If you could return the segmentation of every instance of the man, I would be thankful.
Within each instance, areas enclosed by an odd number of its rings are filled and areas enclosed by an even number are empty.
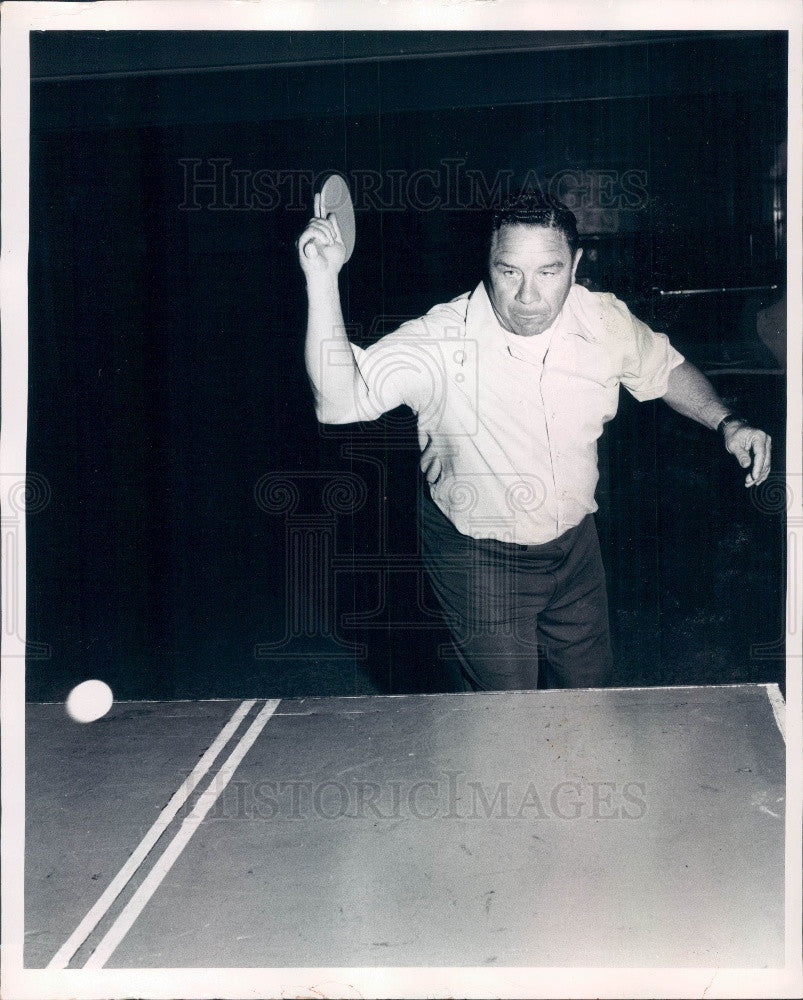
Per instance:
[[[370,420],[404,403],[416,413],[426,483],[420,504],[423,560],[454,640],[465,690],[536,688],[539,675],[538,643],[546,649],[550,684],[571,687],[601,686],[609,681],[612,667],[605,580],[594,520],[598,437],[617,409],[620,383],[640,401],[661,397],[671,408],[719,432],[726,448],[747,471],[745,486],[759,485],[770,473],[770,437],[731,414],[702,373],[679,354],[663,334],[653,332],[612,295],[591,292],[574,282],[581,255],[575,217],[562,202],[529,191],[503,205],[492,217],[486,277],[472,292],[437,306],[364,350],[346,340],[337,279],[346,254],[334,216],[320,218],[320,203],[299,242],[299,257],[307,282],[308,320],[305,356],[319,421],[330,424]]]

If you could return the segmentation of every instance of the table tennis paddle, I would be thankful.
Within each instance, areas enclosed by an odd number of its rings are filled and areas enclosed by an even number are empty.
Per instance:
[[[348,186],[344,178],[339,174],[333,173],[326,178],[320,189],[319,205],[321,218],[325,218],[331,213],[336,219],[346,251],[346,255],[344,263],[349,260],[354,250],[356,230],[353,203]]]

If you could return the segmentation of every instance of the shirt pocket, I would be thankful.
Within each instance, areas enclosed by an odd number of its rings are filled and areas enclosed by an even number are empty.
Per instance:
[[[605,423],[615,417],[618,407],[621,361],[611,350],[599,344],[578,337],[569,345],[564,345],[547,359],[542,382],[542,388],[548,421],[561,438],[570,437],[576,445],[587,445],[599,438]]]

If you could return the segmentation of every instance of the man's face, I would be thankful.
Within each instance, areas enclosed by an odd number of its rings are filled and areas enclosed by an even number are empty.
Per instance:
[[[495,232],[489,258],[489,296],[498,320],[507,331],[522,336],[532,336],[544,332],[557,318],[569,293],[582,252],[579,248],[573,259],[565,234],[557,229],[524,224],[508,224]]]

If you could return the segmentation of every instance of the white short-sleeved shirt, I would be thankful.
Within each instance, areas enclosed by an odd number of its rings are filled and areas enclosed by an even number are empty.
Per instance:
[[[666,392],[670,371],[684,360],[663,334],[652,331],[612,294],[591,292],[574,284],[558,317],[546,332],[526,339],[509,333],[499,324],[482,282],[471,292],[433,308],[423,317],[407,322],[366,349],[351,345],[364,385],[364,395],[354,403],[353,420],[371,420],[404,403],[416,413],[421,450],[431,439],[442,459],[444,474],[431,490],[433,500],[460,532],[475,537],[537,545],[554,539],[597,509],[594,494],[598,479],[597,442],[605,424],[617,411],[620,382],[640,401],[660,397]]]

